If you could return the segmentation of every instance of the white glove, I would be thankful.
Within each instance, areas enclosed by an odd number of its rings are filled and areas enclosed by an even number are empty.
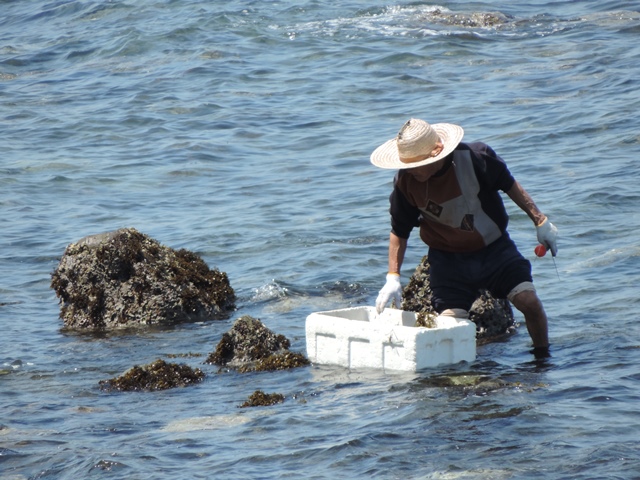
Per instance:
[[[386,277],[386,282],[384,286],[380,291],[376,301],[376,309],[378,314],[382,313],[387,304],[391,299],[395,300],[396,308],[400,308],[402,301],[402,287],[400,281],[400,276],[397,274],[388,273]]]
[[[555,257],[557,253],[557,229],[546,217],[542,224],[536,226],[537,236],[538,242],[543,245],[550,250],[553,256]]]

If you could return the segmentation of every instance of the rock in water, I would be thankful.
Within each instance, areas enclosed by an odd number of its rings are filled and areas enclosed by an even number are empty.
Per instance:
[[[476,324],[477,338],[478,343],[484,343],[510,335],[515,332],[515,321],[509,300],[503,299],[496,299],[488,291],[482,290],[469,311],[469,319]],[[415,271],[403,292],[402,310],[413,311],[426,314],[435,314],[431,301],[431,294],[429,275],[429,264],[426,255]]]
[[[256,390],[239,408],[255,407],[260,406],[271,406],[280,403],[284,402],[285,399],[283,395],[278,393],[268,394],[260,390]]]
[[[135,366],[119,377],[101,381],[99,383],[101,389],[109,391],[113,390],[124,391],[155,391],[192,385],[200,382],[204,379],[205,375],[200,369],[193,369],[187,365],[168,363],[163,360],[159,359],[149,365],[141,366]]]
[[[60,300],[60,315],[66,328],[85,330],[101,330],[144,325],[168,325],[180,322],[226,318],[235,307],[235,294],[225,273],[215,269],[210,269],[200,257],[184,249],[174,250],[131,228],[102,234],[90,236],[68,246],[58,266],[53,273],[51,285]]]
[[[499,12],[477,12],[469,13],[445,11],[437,9],[422,16],[423,20],[441,24],[461,27],[476,28],[497,28],[505,26],[514,21],[513,17]]]
[[[258,319],[246,315],[237,319],[229,332],[224,333],[214,352],[209,355],[205,363],[221,365],[236,369],[240,372],[282,370],[310,364],[308,359],[301,354],[289,351],[290,342],[284,335],[276,334],[269,329]]]

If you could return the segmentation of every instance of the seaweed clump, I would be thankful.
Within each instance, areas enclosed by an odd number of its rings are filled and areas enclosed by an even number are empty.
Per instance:
[[[434,328],[438,327],[436,322],[437,314],[430,312],[421,311],[416,314],[416,327]]]
[[[229,317],[227,313],[235,308],[235,294],[225,273],[215,269],[210,269],[200,257],[186,249],[175,250],[165,246],[132,228],[87,237],[67,246],[58,266],[52,274],[51,286],[60,300],[60,315],[66,328],[86,330],[101,330],[142,325],[161,325],[189,321],[196,321]]]
[[[258,319],[246,315],[237,319],[230,331],[224,333],[214,352],[209,355],[205,363],[213,364],[233,368],[242,373],[254,371],[268,371],[289,369],[309,365],[308,359],[301,354],[289,351],[290,341],[283,335],[274,333],[269,329]]]
[[[103,380],[99,382],[100,388],[104,390],[131,391],[155,391],[188,386],[201,382],[206,375],[198,368],[194,369],[184,364],[178,364],[168,363],[161,359],[159,359],[152,363],[144,366],[134,366],[122,375],[108,380]]]
[[[476,338],[479,343],[485,343],[509,336],[515,332],[516,326],[511,306],[507,299],[496,299],[486,290],[480,290],[469,312],[469,319],[476,324]],[[426,255],[414,272],[403,292],[402,310],[418,312],[418,323],[423,316],[437,315],[431,301],[432,294],[429,277],[429,264]]]
[[[279,403],[283,403],[285,398],[283,395],[278,393],[268,394],[260,390],[256,390],[239,408],[255,407],[260,406],[271,406]]]
[[[309,365],[310,361],[301,353],[287,351],[285,352],[277,353],[269,356],[263,359],[258,360],[255,365],[246,369],[244,365],[238,370],[242,373],[246,371],[268,371],[285,370]]]

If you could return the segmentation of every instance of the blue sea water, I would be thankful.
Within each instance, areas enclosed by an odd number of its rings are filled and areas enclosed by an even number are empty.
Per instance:
[[[640,273],[640,162],[640,1],[396,2],[130,0],[84,1],[0,0],[0,322],[0,477],[4,479],[171,479],[220,478],[547,479],[640,478],[640,328],[637,319]],[[293,350],[305,351],[304,319],[313,311],[372,304],[384,281],[389,223],[387,208],[393,173],[371,167],[368,154],[411,117],[463,125],[466,139],[489,142],[561,232],[556,271],[550,257],[534,257],[535,231],[528,217],[508,202],[511,235],[533,265],[535,283],[549,315],[553,357],[544,365],[532,361],[525,326],[507,341],[479,347],[476,362],[414,373],[359,371],[318,365],[285,372],[222,374],[202,363],[237,317],[250,314],[291,340]],[[141,332],[95,336],[64,333],[49,278],[66,246],[86,235],[132,226],[170,247],[192,249],[211,266],[227,272],[238,297],[238,310],[228,319]],[[196,387],[153,393],[105,393],[97,385],[137,364],[175,357],[207,372],[206,381]],[[285,394],[285,403],[267,408],[237,409],[255,389]],[[403,283],[426,252],[415,234],[404,266]]]

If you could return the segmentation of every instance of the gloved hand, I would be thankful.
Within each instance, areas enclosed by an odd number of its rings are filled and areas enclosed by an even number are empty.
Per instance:
[[[402,301],[402,287],[400,281],[400,276],[397,274],[389,273],[386,277],[386,283],[380,291],[376,301],[376,309],[378,314],[382,313],[389,300],[393,299],[397,308],[400,308]]]
[[[546,247],[552,254],[555,257],[557,253],[557,229],[546,217],[542,224],[536,226],[537,236],[538,242]]]

